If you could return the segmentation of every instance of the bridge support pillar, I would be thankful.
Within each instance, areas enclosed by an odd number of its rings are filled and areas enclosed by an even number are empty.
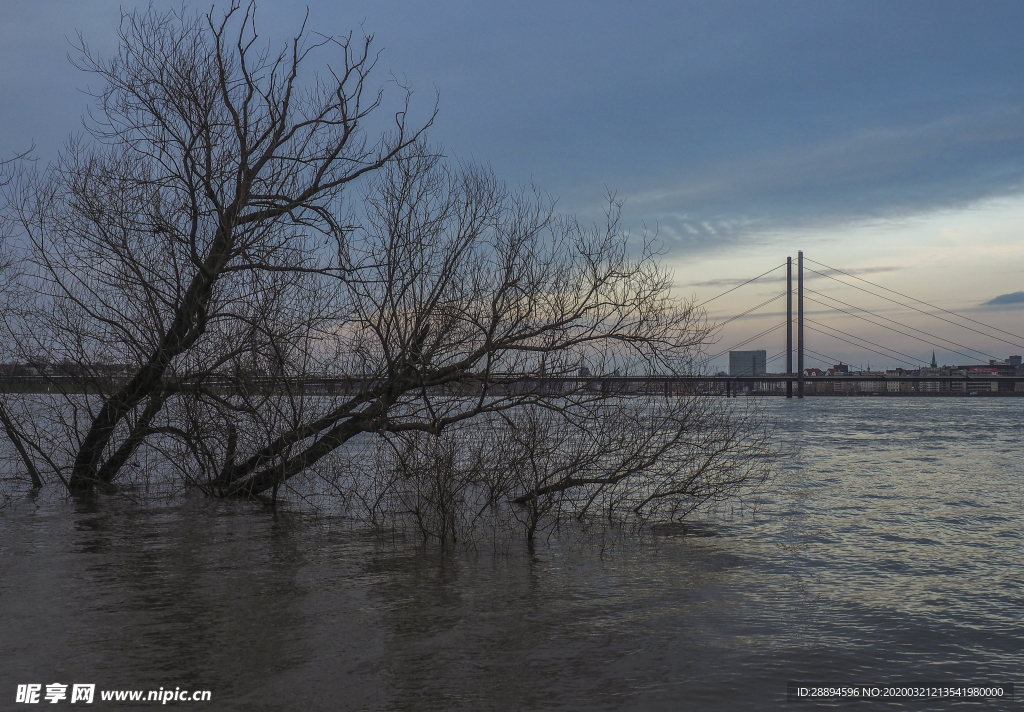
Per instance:
[[[798,353],[797,361],[798,377],[798,398],[804,398],[804,290],[803,286],[804,282],[803,253],[799,250],[798,255]]]
[[[787,376],[792,376],[793,372],[792,348],[793,344],[792,307],[792,258],[787,256],[787,321],[786,372]],[[793,398],[793,384],[791,379],[786,381],[786,398]]]

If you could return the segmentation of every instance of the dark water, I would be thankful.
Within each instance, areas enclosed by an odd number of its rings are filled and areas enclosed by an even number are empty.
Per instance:
[[[784,439],[802,444],[800,458],[784,464],[758,511],[727,507],[685,535],[676,529],[638,541],[539,546],[533,555],[518,548],[496,555],[488,548],[446,555],[389,544],[305,517],[195,499],[158,508],[102,499],[91,506],[17,503],[0,513],[0,709],[33,709],[13,702],[17,683],[92,682],[100,689],[210,689],[210,703],[170,703],[168,707],[225,710],[565,710],[794,709],[813,705],[786,702],[786,680],[868,682],[1024,682],[1024,464],[1024,399],[970,400],[850,398],[769,403]],[[1018,702],[931,701],[903,703],[909,709],[1021,708]],[[90,709],[133,709],[132,705],[96,702]],[[893,705],[855,702],[838,707]]]

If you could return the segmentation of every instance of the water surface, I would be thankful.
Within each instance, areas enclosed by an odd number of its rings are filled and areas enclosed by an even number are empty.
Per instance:
[[[1022,483],[1024,399],[817,398],[768,401],[785,442],[800,446],[799,457],[786,461],[759,505],[728,506],[687,528],[667,528],[639,541],[630,537],[506,547],[496,553],[488,545],[446,554],[379,539],[321,519],[197,497],[147,507],[105,497],[88,504],[19,499],[0,513],[0,708],[13,707],[17,683],[93,682],[101,689],[209,688],[214,701],[170,707],[227,710],[574,710],[789,709],[811,706],[786,702],[786,681],[855,682],[1019,682],[1024,663],[1024,497]],[[1020,707],[1020,703],[906,702],[905,708]]]

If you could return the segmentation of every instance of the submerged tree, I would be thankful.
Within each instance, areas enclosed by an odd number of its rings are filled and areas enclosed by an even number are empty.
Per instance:
[[[244,10],[235,3],[222,18],[134,12],[122,16],[120,52],[109,60],[98,59],[83,43],[80,66],[105,82],[89,127],[90,141],[72,140],[55,165],[38,175],[24,175],[10,195],[10,212],[30,245],[23,287],[28,298],[10,323],[22,355],[74,366],[75,373],[89,379],[102,398],[74,401],[63,436],[75,455],[66,482],[76,492],[113,479],[147,437],[170,396],[231,360],[247,321],[254,347],[261,347],[258,300],[262,282],[275,275],[319,270],[313,244],[343,239],[344,227],[335,216],[344,187],[387,164],[414,141],[425,126],[409,129],[404,107],[396,114],[393,127],[372,141],[362,126],[382,103],[382,93],[368,91],[367,80],[374,63],[369,39],[320,37],[303,30],[278,55],[258,48],[253,4]],[[300,85],[299,70],[316,51],[332,51],[336,61],[327,78]],[[127,364],[131,377],[110,391],[94,365]]]
[[[554,213],[552,202],[536,190],[511,190],[481,166],[453,164],[422,137],[432,117],[410,129],[407,90],[390,127],[371,140],[365,127],[385,106],[384,94],[367,90],[374,59],[368,39],[320,37],[303,31],[279,54],[258,50],[253,9],[233,5],[222,18],[133,13],[122,16],[121,51],[111,60],[96,59],[83,44],[82,67],[104,80],[88,140],[73,140],[55,165],[41,172],[23,171],[7,189],[6,224],[21,232],[3,320],[5,360],[35,365],[49,377],[50,396],[7,394],[2,413],[6,437],[34,484],[58,480],[73,493],[125,483],[156,472],[221,497],[261,496],[313,472],[372,517],[386,510],[419,516],[420,530],[451,539],[467,508],[515,511],[531,534],[551,513],[632,512],[636,517],[675,516],[766,477],[769,440],[761,420],[699,394],[638,398],[609,389],[609,375],[669,376],[696,372],[708,330],[699,311],[670,297],[671,280],[651,239],[633,249],[611,198],[604,226],[589,227]],[[299,70],[316,51],[334,51],[338,63],[324,76],[300,85]]]

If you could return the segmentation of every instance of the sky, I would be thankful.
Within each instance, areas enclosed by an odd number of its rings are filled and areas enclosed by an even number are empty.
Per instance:
[[[841,299],[855,315],[861,308],[942,338],[930,345],[916,332],[883,321],[884,327],[807,301],[807,317],[825,325],[805,333],[809,366],[828,366],[834,360],[879,370],[929,360],[934,349],[939,363],[971,363],[1023,353],[1024,300],[999,297],[1024,291],[1024,34],[1024,2],[707,1],[703,2],[412,2],[309,0],[309,27],[324,34],[374,34],[380,81],[393,77],[415,89],[413,108],[421,117],[440,106],[431,137],[451,155],[488,164],[510,184],[534,183],[558,198],[559,210],[597,221],[608,190],[625,200],[624,221],[636,236],[646,230],[662,240],[678,296],[700,303],[803,252],[814,269],[834,268],[975,321],[963,321],[913,301],[927,315],[822,276],[807,273],[808,297]],[[99,54],[113,52],[120,9],[146,5],[124,0],[4,0],[0,42],[0,157],[35,145],[38,159],[51,160],[68,136],[81,128],[89,79],[68,62],[78,31]],[[704,305],[709,318],[722,322],[782,292],[783,270]],[[708,353],[722,351],[784,320],[783,298],[720,328]],[[281,0],[262,0],[257,21],[262,37],[279,47],[302,21],[301,5]],[[785,347],[785,331],[778,329],[743,346],[775,354]],[[908,300],[836,273],[829,274],[907,304]],[[155,7],[181,6],[156,0]]]

